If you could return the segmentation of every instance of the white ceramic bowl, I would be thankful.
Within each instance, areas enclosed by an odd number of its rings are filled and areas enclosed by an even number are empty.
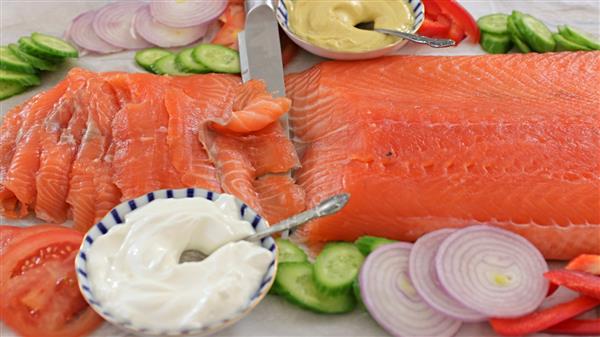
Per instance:
[[[289,26],[288,11],[284,0],[279,0],[277,6],[276,13],[276,17],[280,26],[289,38],[304,49],[314,54],[325,58],[341,60],[355,60],[377,58],[391,53],[396,51],[405,45],[409,41],[402,39],[390,45],[383,48],[364,52],[340,52],[322,48],[302,39],[292,32]],[[424,21],[425,14],[425,10],[424,6],[420,0],[407,0],[413,12],[415,19],[412,29],[409,33],[416,33]]]
[[[121,203],[112,210],[98,223],[90,229],[86,235],[75,260],[75,264],[80,291],[85,299],[93,309],[107,321],[135,333],[150,335],[161,335],[178,336],[187,335],[202,336],[212,334],[233,324],[241,319],[257,306],[268,292],[274,282],[277,266],[277,249],[273,237],[267,237],[261,240],[261,245],[272,253],[272,260],[259,286],[254,294],[248,301],[247,305],[240,309],[230,317],[220,321],[211,323],[198,328],[180,327],[176,329],[169,329],[157,330],[142,326],[138,326],[112,312],[107,311],[103,306],[94,296],[88,275],[87,262],[87,254],[97,238],[105,234],[113,227],[122,224],[126,214],[157,199],[202,197],[212,201],[219,197],[219,193],[197,188],[187,188],[182,189],[170,189],[151,192],[143,196]],[[242,218],[252,224],[255,229],[260,230],[268,228],[267,224],[264,220],[242,201],[235,199]]]

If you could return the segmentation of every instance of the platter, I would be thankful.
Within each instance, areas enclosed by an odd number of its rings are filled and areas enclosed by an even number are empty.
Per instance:
[[[319,315],[299,309],[277,296],[268,296],[265,300],[249,315],[237,324],[217,333],[216,336],[388,336],[386,332],[380,328],[364,309],[356,310],[350,314],[340,315]],[[61,35],[68,22],[79,13],[102,5],[105,1],[55,1],[51,2],[29,1],[1,1],[0,6],[0,44],[15,40],[26,32],[42,31],[57,35]],[[598,20],[600,13],[600,3],[596,1],[571,1],[567,0],[543,1],[463,0],[463,4],[475,17],[494,12],[509,12],[514,9],[534,13],[550,25],[565,24],[572,25],[600,36],[600,24]],[[71,66],[75,65],[98,72],[105,71],[118,71],[139,72],[140,68],[132,61],[134,52],[129,51],[106,56],[91,56],[87,55],[63,65],[57,72],[44,74],[42,85],[25,93],[0,102],[0,114],[5,114],[7,110],[28,97],[54,86],[64,77]],[[410,45],[400,50],[397,54],[428,55],[475,55],[483,53],[478,45],[464,43],[457,47],[445,50],[436,50],[422,46]],[[319,57],[302,52],[297,58],[285,68],[285,73],[291,73],[302,71],[322,61]],[[479,336],[484,337],[496,335],[487,323],[464,324],[457,336],[464,337]],[[97,329],[91,336],[129,336],[130,334],[105,323],[101,328]],[[9,222],[23,227],[40,221],[30,217],[25,219]],[[4,326],[0,324],[0,336],[17,336]],[[561,266],[561,263],[550,263],[551,268]],[[7,219],[0,217],[0,224],[8,223]],[[545,334],[538,334],[534,336],[552,336]]]

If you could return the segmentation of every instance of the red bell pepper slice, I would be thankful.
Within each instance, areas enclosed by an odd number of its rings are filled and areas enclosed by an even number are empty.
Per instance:
[[[418,31],[419,34],[430,37],[447,37],[451,26],[450,20],[444,15],[440,14],[435,21],[431,19],[426,16],[425,20]]]
[[[425,9],[425,17],[431,19],[435,21],[438,15],[442,13],[442,11],[440,7],[437,3],[438,0],[423,0],[421,1]]]
[[[596,275],[600,275],[600,255],[583,254],[570,261],[566,267],[567,270],[574,270],[586,272]]]
[[[490,323],[495,332],[503,336],[522,336],[545,330],[559,323],[574,317],[592,309],[600,304],[600,300],[583,296],[573,300],[539,311],[517,318],[494,318],[490,319]]]
[[[600,277],[594,275],[589,273],[569,270],[552,270],[544,274],[544,277],[553,283],[570,289],[578,292],[583,295],[595,298],[600,300]]]
[[[455,41],[457,45],[465,38],[465,32],[462,27],[458,24],[454,22],[453,22],[450,28],[450,30],[447,37]]]
[[[560,323],[544,331],[548,333],[562,334],[575,335],[587,336],[600,335],[600,317],[595,319],[570,319]]]
[[[470,41],[474,43],[479,43],[480,35],[479,28],[475,20],[465,8],[460,5],[456,0],[436,0],[437,5],[439,6],[443,14],[447,15],[453,23],[459,26],[464,33],[468,36]],[[455,37],[450,36],[454,41],[459,36],[457,35],[453,36]],[[451,33],[453,30],[451,27]]]

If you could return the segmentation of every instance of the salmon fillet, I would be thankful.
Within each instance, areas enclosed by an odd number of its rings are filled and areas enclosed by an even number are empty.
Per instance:
[[[330,240],[352,240],[366,234],[413,241],[425,233],[444,227],[460,227],[481,223],[492,224],[519,233],[536,245],[547,259],[569,259],[581,253],[600,253],[600,94],[600,52],[568,53],[455,57],[432,57],[400,56],[360,62],[326,62],[302,73],[286,77],[287,92],[293,103],[290,113],[290,122],[301,153],[302,168],[295,175],[305,192],[308,206],[313,206],[326,197],[345,191],[351,194],[350,202],[339,214],[309,223],[298,232],[302,239],[314,246]]]

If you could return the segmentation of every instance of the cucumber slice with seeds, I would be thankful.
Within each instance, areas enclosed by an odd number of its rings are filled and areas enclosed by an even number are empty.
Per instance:
[[[40,70],[55,71],[59,68],[57,64],[35,56],[29,54],[24,52],[15,44],[9,44],[8,47],[12,52],[20,58],[29,63],[35,68]]]
[[[539,52],[547,52],[554,51],[556,44],[552,36],[552,33],[543,22],[529,15],[526,14],[518,17],[515,22],[518,29],[524,37],[526,42],[530,46],[532,50]]]
[[[481,31],[488,33],[497,34],[508,34],[507,22],[509,16],[505,14],[500,13],[496,14],[492,14],[481,17],[477,22],[478,25]]]
[[[487,53],[494,54],[504,54],[508,52],[512,47],[512,43],[511,38],[507,35],[499,35],[487,33],[483,33],[481,36],[481,40],[480,43],[482,47]]]
[[[553,38],[555,39],[556,43],[556,50],[559,51],[590,51],[591,49],[586,46],[578,44],[572,41],[567,39],[563,36],[559,34],[553,34]]]
[[[163,57],[159,59],[152,65],[152,69],[155,73],[163,75],[184,76],[191,75],[183,71],[178,67],[175,61],[176,56],[172,54]]]
[[[278,248],[278,263],[295,262],[308,262],[308,258],[306,253],[299,247],[290,241],[286,239],[279,238],[275,240]]]
[[[195,60],[196,61],[204,65],[215,72],[228,73],[241,73],[239,53],[232,49],[220,45],[208,44],[203,44],[194,48],[192,55]]]
[[[194,73],[207,73],[211,71],[208,67],[201,63],[196,61],[193,57],[194,48],[189,48],[180,52],[176,57],[176,61],[178,66],[182,69],[187,72]]]
[[[163,49],[157,48],[151,48],[142,50],[136,52],[135,57],[136,63],[145,69],[151,72],[154,72],[152,65],[158,60],[163,57],[174,54],[169,51]]]
[[[511,39],[513,43],[519,52],[523,53],[527,53],[531,52],[531,50],[527,44],[517,36],[511,35]]]
[[[345,293],[350,289],[354,280],[357,276],[360,268],[364,260],[364,256],[354,244],[345,242],[327,243],[315,262],[315,279],[318,289],[326,293],[333,294]]]
[[[14,71],[26,73],[36,73],[35,68],[31,64],[19,57],[14,53],[6,46],[2,46],[0,49],[0,69],[4,69]]]
[[[25,91],[27,87],[15,82],[11,82],[1,81],[0,79],[0,100],[4,100],[5,99],[21,93]]]
[[[33,55],[51,62],[57,63],[62,61],[65,59],[61,57],[56,57],[56,56],[48,53],[42,49],[36,44],[33,41],[30,37],[21,37],[18,41],[19,48],[24,52]]]
[[[565,38],[577,44],[582,45],[594,50],[600,50],[600,42],[596,39],[589,35],[571,26],[566,25],[564,26],[559,26],[559,33]]]
[[[356,302],[352,293],[345,293],[337,295],[330,295],[322,293],[318,290],[314,280],[315,278],[313,266],[307,262],[289,262],[287,263],[281,263],[278,267],[275,283],[279,293],[289,301],[307,309],[317,312],[331,314],[343,313],[351,311],[355,308]]]
[[[79,56],[78,50],[74,46],[67,42],[57,37],[35,32],[31,36],[32,41],[42,50],[46,53],[53,56],[60,57],[66,57],[75,58]]]
[[[3,69],[0,69],[0,81],[12,83],[16,83],[25,86],[31,86],[40,84],[40,79],[37,75],[17,72],[12,71]]]
[[[397,241],[379,237],[369,236],[360,236],[354,243],[364,256],[368,255],[374,250],[383,245],[389,244],[397,242]]]
[[[517,11],[513,11],[511,15],[507,18],[507,29],[512,38],[513,36],[517,38],[522,41],[526,40],[525,39],[524,35],[519,31],[516,25],[516,21],[521,17],[523,16],[523,13]]]

